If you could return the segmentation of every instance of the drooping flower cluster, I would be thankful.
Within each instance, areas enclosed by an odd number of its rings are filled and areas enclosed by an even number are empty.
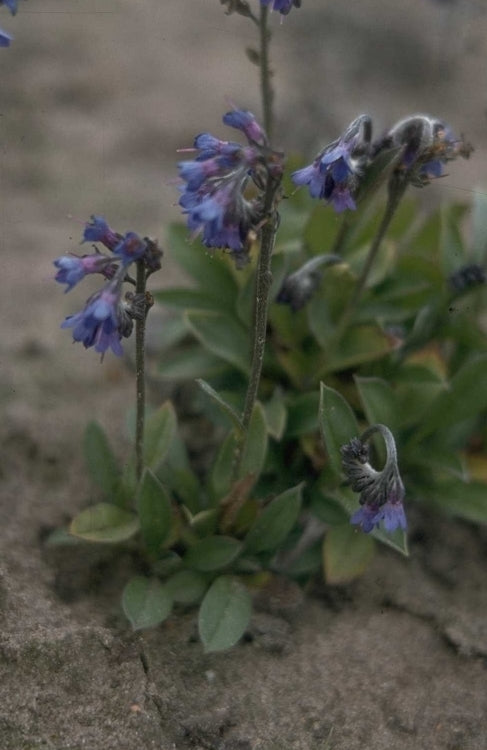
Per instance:
[[[426,186],[432,179],[443,176],[443,165],[459,156],[468,158],[473,148],[461,138],[455,137],[450,128],[441,120],[425,115],[415,115],[400,121],[375,143],[371,143],[372,129],[372,119],[366,115],[360,115],[348,127],[342,135],[323,149],[310,165],[296,171],[290,176],[297,186],[307,185],[312,198],[322,199],[331,205],[337,213],[356,208],[357,192],[369,167],[373,168],[385,154],[391,154],[396,161],[389,184],[398,179],[405,185],[409,183],[418,187]]]
[[[83,256],[65,255],[55,260],[54,264],[58,270],[54,280],[67,285],[65,292],[70,290],[88,274],[99,273],[107,280],[105,286],[90,297],[83,310],[74,315],[68,316],[62,324],[61,328],[73,328],[73,340],[82,342],[85,348],[93,347],[103,355],[109,348],[119,357],[123,352],[120,339],[130,337],[133,327],[133,320],[144,316],[146,312],[145,296],[127,292],[122,299],[123,285],[125,281],[132,281],[128,275],[128,270],[131,264],[143,260],[146,276],[159,269],[162,252],[155,241],[148,238],[141,239],[135,232],[129,232],[124,235],[114,232],[102,217],[92,216],[91,221],[86,223],[82,242],[99,242],[110,251],[110,256],[97,251]]]
[[[361,115],[352,122],[342,136],[328,145],[321,151],[310,165],[296,171],[292,175],[293,182],[298,186],[307,185],[312,198],[322,199],[331,204],[337,213],[356,207],[353,195],[358,186],[363,170],[369,159],[372,129],[371,120],[367,115]]]
[[[0,47],[8,47],[13,38],[11,35],[1,29],[0,30]],[[0,6],[4,5],[8,8],[12,15],[15,15],[17,11],[17,0],[0,0]]]
[[[194,148],[186,150],[199,152],[194,160],[179,162],[179,176],[186,184],[180,188],[182,195],[178,203],[188,217],[187,224],[195,236],[201,234],[202,242],[206,247],[230,249],[238,268],[248,263],[248,255],[251,243],[258,233],[259,225],[263,218],[262,197],[269,176],[276,176],[282,172],[282,155],[270,150],[265,132],[250,111],[236,109],[223,116],[223,123],[239,130],[246,136],[248,142],[246,146],[236,142],[220,140],[209,133],[201,133],[195,138]]]
[[[405,490],[399,473],[395,443],[391,432],[383,425],[373,425],[359,438],[354,438],[347,444],[341,447],[342,463],[344,473],[353,491],[360,493],[359,502],[361,507],[353,514],[350,520],[351,524],[361,526],[364,532],[369,533],[383,521],[385,530],[390,533],[398,528],[406,530],[407,523],[403,505]],[[387,454],[386,462],[382,471],[375,470],[369,462],[369,449],[366,441],[376,432],[379,432],[384,437]]]
[[[278,11],[283,15],[287,15],[293,7],[300,8],[303,0],[260,0],[262,6],[271,6],[272,10]]]
[[[460,156],[467,159],[473,150],[472,146],[454,135],[452,129],[442,120],[426,115],[414,115],[403,119],[390,129],[387,134],[374,145],[375,154],[391,148],[401,147],[399,162],[396,168],[396,175],[401,175],[416,187],[422,187],[429,184],[432,179],[444,176],[444,165]]]

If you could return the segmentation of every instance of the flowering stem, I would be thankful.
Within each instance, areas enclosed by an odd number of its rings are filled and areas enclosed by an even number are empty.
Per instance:
[[[272,139],[273,113],[272,111],[273,93],[271,83],[271,72],[269,56],[269,47],[270,33],[268,27],[268,6],[261,6],[259,27],[260,31],[260,54],[259,58],[260,72],[260,81],[264,128],[270,142]]]
[[[280,183],[280,179],[272,178],[269,174],[264,201],[264,212],[268,218],[262,228],[261,233],[261,243],[256,275],[255,288],[253,326],[253,338],[251,368],[242,416],[242,433],[238,436],[233,469],[233,477],[235,481],[238,477],[244,445],[257,396],[260,381],[265,350],[269,296],[272,281],[271,262],[277,228],[277,217],[273,210],[275,195]]]
[[[143,470],[145,406],[145,340],[146,310],[144,310],[144,314],[135,320],[135,356],[136,378],[136,427],[135,450],[136,474],[137,483],[141,478]],[[140,260],[136,264],[136,294],[146,294],[146,272],[144,262]]]
[[[408,184],[407,180],[397,180],[390,189],[385,212],[377,232],[373,240],[362,271],[358,279],[352,295],[337,326],[334,339],[337,344],[340,341],[350,322],[357,307],[366,285],[367,280],[383,239],[388,229],[392,219],[400,201],[403,196]]]

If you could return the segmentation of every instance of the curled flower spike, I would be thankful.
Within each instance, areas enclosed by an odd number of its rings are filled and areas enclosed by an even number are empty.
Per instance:
[[[182,194],[179,204],[187,216],[187,226],[195,236],[201,233],[203,245],[212,248],[230,249],[237,267],[241,267],[247,263],[251,242],[255,239],[263,218],[261,194],[251,198],[247,197],[247,188],[252,184],[259,191],[264,191],[267,177],[282,172],[282,155],[273,152],[267,147],[267,136],[250,111],[234,109],[223,117],[224,123],[243,132],[247,136],[248,145],[244,146],[238,143],[220,140],[208,133],[201,133],[195,138],[193,150],[199,152],[194,160],[180,162],[178,166],[180,177],[185,184],[180,187]]]
[[[318,155],[310,165],[294,172],[290,177],[297,186],[307,185],[312,198],[323,199],[332,205],[335,211],[339,213],[347,209],[355,210],[356,206],[353,195],[357,188],[364,168],[369,158],[372,129],[371,119],[366,115],[361,115],[352,122],[342,136],[325,147]]]
[[[287,15],[293,7],[300,8],[301,6],[301,0],[261,0],[261,6],[272,6],[271,10],[278,11],[283,15]]]
[[[294,312],[300,310],[311,298],[321,282],[324,267],[342,262],[341,256],[330,254],[322,254],[311,259],[304,264],[296,271],[285,277],[276,299],[277,303],[289,305]]]
[[[402,177],[415,186],[422,187],[429,184],[431,180],[444,175],[443,167],[447,162],[456,159],[459,155],[467,159],[474,148],[462,139],[455,136],[449,126],[441,120],[427,115],[415,115],[403,119],[394,126],[381,141],[374,145],[374,150],[376,154],[384,148],[402,146],[403,150],[397,167],[395,171],[395,176]]]
[[[385,530],[390,533],[398,528],[407,529],[407,523],[403,505],[405,490],[399,473],[395,443],[392,433],[385,425],[377,424],[367,429],[360,438],[354,438],[347,444],[341,447],[342,462],[343,470],[353,491],[360,493],[359,502],[361,506],[351,517],[350,522],[354,525],[360,525],[365,533],[369,533],[383,521]],[[366,441],[376,432],[380,433],[384,439],[387,453],[386,462],[382,471],[375,470],[369,462],[369,449]]]

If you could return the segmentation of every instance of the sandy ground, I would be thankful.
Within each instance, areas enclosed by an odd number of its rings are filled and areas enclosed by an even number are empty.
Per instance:
[[[41,543],[47,529],[60,525],[95,497],[85,474],[79,444],[86,422],[94,416],[104,424],[122,455],[126,448],[124,424],[132,393],[131,374],[111,356],[101,366],[95,354],[73,345],[58,323],[85,302],[86,287],[65,296],[53,281],[52,258],[78,247],[81,224],[92,212],[104,214],[114,227],[164,238],[164,225],[176,217],[175,152],[203,129],[223,135],[220,117],[227,107],[225,97],[258,112],[255,74],[240,49],[253,43],[252,26],[242,18],[226,18],[217,0],[28,0],[13,20],[2,7],[0,23],[17,37],[10,50],[1,50],[0,116],[1,178],[0,238],[4,284],[0,298],[1,499],[0,514],[0,742],[1,750],[116,750],[209,748],[215,750],[419,750],[478,750],[487,746],[485,531],[412,513],[411,559],[407,562],[384,552],[363,580],[344,590],[320,590],[303,603],[294,590],[284,588],[262,603],[245,643],[229,653],[205,656],[194,637],[194,614],[171,620],[152,632],[133,635],[120,616],[117,596],[130,562],[101,552],[48,554]],[[361,111],[371,113],[379,130],[406,114],[424,110],[445,118],[477,146],[471,162],[455,164],[435,192],[443,199],[469,200],[472,190],[487,190],[487,15],[483,1],[306,0],[282,23],[274,16],[278,143],[287,150],[303,150],[310,156]],[[169,259],[160,283],[170,283],[174,273]],[[152,336],[156,342],[160,319],[155,315]]]

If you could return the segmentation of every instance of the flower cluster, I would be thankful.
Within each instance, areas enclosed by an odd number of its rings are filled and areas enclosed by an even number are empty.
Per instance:
[[[0,29],[0,47],[9,47],[12,40],[12,36],[6,32]],[[0,0],[0,6],[4,5],[8,8],[12,15],[15,15],[17,11],[17,0]]]
[[[283,15],[287,15],[293,7],[297,8],[301,7],[301,0],[260,0],[262,6],[272,6],[272,10],[278,11]]]
[[[223,123],[239,130],[246,136],[248,142],[246,146],[236,142],[220,140],[209,133],[201,133],[195,138],[194,148],[186,150],[199,152],[194,160],[179,162],[179,174],[185,185],[180,187],[182,194],[179,203],[187,217],[187,225],[194,235],[202,234],[202,243],[207,247],[230,249],[238,268],[247,262],[251,242],[255,238],[263,218],[262,197],[268,177],[282,173],[282,155],[270,150],[265,132],[250,111],[236,109],[223,116]]]
[[[407,523],[403,506],[403,502],[405,491],[398,469],[395,445],[392,433],[383,425],[375,425],[370,428],[359,438],[354,438],[347,444],[341,447],[342,463],[343,469],[353,491],[360,493],[359,502],[361,507],[350,518],[352,524],[361,526],[364,532],[369,533],[383,521],[385,530],[390,533],[398,528],[406,530]],[[376,432],[381,433],[385,441],[387,453],[386,463],[382,471],[375,470],[369,463],[369,449],[366,441]]]
[[[290,176],[297,186],[307,185],[312,198],[323,199],[332,206],[337,213],[356,208],[357,191],[364,183],[363,178],[368,168],[373,168],[384,154],[397,152],[397,162],[393,171],[393,177],[421,188],[433,179],[443,176],[443,165],[459,156],[468,158],[473,148],[461,138],[455,137],[450,128],[441,120],[425,115],[415,115],[400,121],[375,143],[371,143],[372,123],[370,116],[361,115],[352,122],[341,136],[323,149],[310,165],[296,171]]]
[[[323,199],[331,204],[337,213],[350,209],[356,209],[353,195],[359,184],[359,180],[368,161],[370,149],[372,129],[370,116],[361,115],[352,122],[342,136],[328,145],[321,151],[310,165],[296,171],[292,175],[293,182],[298,186],[307,185],[312,198]]]
[[[400,121],[381,139],[374,146],[375,153],[379,153],[386,149],[401,147],[399,162],[396,168],[396,175],[401,175],[412,184],[418,187],[422,187],[430,183],[432,179],[438,178],[444,175],[443,167],[448,162],[460,156],[468,158],[473,149],[471,145],[464,142],[463,138],[457,138],[447,124],[441,120],[427,115],[412,115]]]
[[[130,336],[133,328],[133,320],[143,317],[146,311],[144,295],[138,295],[128,292],[122,297],[123,285],[126,281],[134,283],[128,274],[128,269],[133,262],[143,261],[146,276],[159,269],[162,253],[156,242],[148,238],[141,239],[135,232],[129,232],[124,235],[114,232],[102,217],[92,216],[91,221],[86,223],[82,242],[99,242],[110,251],[111,255],[100,253],[97,249],[94,253],[81,256],[65,255],[55,260],[54,264],[58,270],[54,280],[67,285],[65,292],[69,291],[88,274],[100,273],[106,280],[105,286],[90,297],[82,311],[66,318],[60,327],[73,329],[73,340],[82,342],[85,348],[93,347],[103,355],[109,348],[119,357],[122,353],[121,338]]]

